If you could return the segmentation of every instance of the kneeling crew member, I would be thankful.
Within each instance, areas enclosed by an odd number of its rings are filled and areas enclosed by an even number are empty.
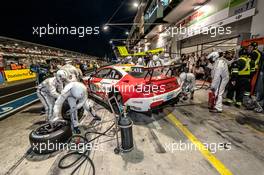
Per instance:
[[[180,74],[180,84],[184,92],[185,91],[190,92],[191,95],[190,96],[191,100],[193,100],[195,87],[196,83],[195,75],[192,73],[186,73],[184,72]]]
[[[95,112],[93,108],[93,101],[89,99],[88,98],[87,89],[85,85],[79,82],[69,82],[71,83],[67,84],[56,101],[54,106],[53,113],[54,118],[53,122],[54,122],[62,118],[61,115],[61,111],[63,104],[66,99],[68,102],[70,107],[72,128],[74,133],[79,134],[80,134],[78,118],[78,110],[83,107],[86,111],[90,111],[95,119],[101,119],[95,115]]]

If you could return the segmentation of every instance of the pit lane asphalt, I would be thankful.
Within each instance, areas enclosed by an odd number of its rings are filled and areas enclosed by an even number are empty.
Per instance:
[[[223,174],[228,171],[222,171],[216,168],[219,162],[232,174],[245,175],[253,174],[256,175],[263,175],[264,169],[264,134],[248,125],[241,125],[236,122],[236,117],[242,113],[246,115],[254,115],[249,111],[242,111],[233,107],[224,107],[225,111],[221,114],[212,114],[208,112],[207,105],[207,92],[203,90],[196,92],[194,102],[184,102],[179,104],[174,107],[167,107],[163,112],[154,114],[150,117],[140,114],[131,114],[134,124],[133,130],[135,147],[133,151],[127,154],[116,155],[112,152],[116,145],[114,140],[110,141],[100,138],[97,142],[102,142],[104,151],[94,150],[91,155],[96,167],[96,174],[102,175],[109,174],[141,174],[151,174],[155,175],[166,174],[172,175],[179,174],[194,175],[201,174],[206,175]],[[14,115],[0,122],[0,174],[4,174],[12,167],[16,166],[12,169],[11,174],[24,174],[28,175],[39,174],[67,174],[71,171],[58,169],[57,165],[60,155],[53,155],[39,156],[35,160],[31,154],[17,164],[29,147],[28,136],[31,130],[37,127],[39,121],[43,120],[43,116],[39,116],[41,106],[39,103],[33,105]],[[173,150],[169,149],[168,145],[184,143],[188,145],[194,143],[231,143],[231,150],[222,150],[212,154],[219,161],[215,163],[198,150]],[[87,163],[85,166],[81,168],[78,174],[91,174],[90,167]],[[98,110],[103,120],[111,119],[111,115],[106,111]],[[100,130],[103,131],[107,125]],[[207,150],[211,152],[214,150]],[[193,139],[194,136],[197,140]]]

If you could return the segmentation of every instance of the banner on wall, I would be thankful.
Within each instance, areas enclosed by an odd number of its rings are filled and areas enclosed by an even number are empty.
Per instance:
[[[7,82],[10,82],[22,80],[34,78],[36,78],[36,74],[30,71],[30,69],[23,69],[19,70],[8,70],[4,71],[4,72]]]

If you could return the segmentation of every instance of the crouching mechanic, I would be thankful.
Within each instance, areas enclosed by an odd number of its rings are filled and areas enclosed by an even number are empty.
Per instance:
[[[193,100],[195,88],[196,81],[195,76],[193,73],[187,73],[183,72],[182,74],[181,72],[179,79],[180,77],[180,84],[183,90],[183,92],[188,93],[190,93],[190,99]]]
[[[56,73],[55,77],[48,78],[38,85],[37,90],[37,94],[39,98],[45,109],[45,112],[47,116],[47,121],[51,121],[53,116],[53,108],[56,100],[60,95],[60,94],[63,89],[64,83],[66,83],[67,79],[67,74],[65,71],[61,70],[60,70]]]
[[[91,113],[96,120],[100,120],[100,119],[97,115],[96,117],[95,110],[91,107],[95,106],[92,100],[88,99],[87,89],[85,85],[79,82],[70,82],[70,83],[66,85],[64,89],[62,90],[61,94],[56,101],[54,107],[53,112],[53,116],[54,118],[52,122],[55,122],[59,120],[62,120],[61,114],[61,110],[64,102],[67,100],[70,107],[71,119],[71,126],[74,133],[79,134],[81,133],[78,126],[79,125],[78,118],[78,110],[83,107],[85,110],[91,112]]]

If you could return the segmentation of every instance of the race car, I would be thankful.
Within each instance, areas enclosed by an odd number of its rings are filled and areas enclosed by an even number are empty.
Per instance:
[[[103,102],[107,102],[108,99],[114,95],[115,95],[118,101],[122,106],[126,106],[130,109],[134,111],[143,112],[148,112],[169,101],[177,101],[178,96],[181,92],[181,88],[177,81],[176,77],[171,76],[167,75],[169,74],[170,67],[159,67],[147,68],[145,67],[126,64],[127,65],[117,65],[107,66],[99,69],[94,73],[89,76],[84,78],[83,81],[87,85],[89,94]]]

